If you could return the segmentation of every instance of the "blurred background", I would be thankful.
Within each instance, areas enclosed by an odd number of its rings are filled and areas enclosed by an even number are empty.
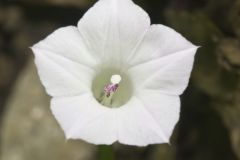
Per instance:
[[[163,144],[150,146],[143,148],[114,144],[114,150],[117,160],[240,160],[240,39],[240,0],[135,0],[135,2],[147,11],[152,19],[152,23],[159,23],[167,25],[178,31],[195,44],[202,46],[198,51],[189,87],[182,96],[181,118],[174,131],[170,145]],[[49,99],[39,81],[33,61],[32,53],[28,47],[40,40],[59,27],[70,25],[76,25],[80,18],[95,1],[91,0],[0,0],[0,7],[0,160],[97,160],[99,156],[96,146],[80,141],[66,141],[60,128],[50,112],[49,107]]]

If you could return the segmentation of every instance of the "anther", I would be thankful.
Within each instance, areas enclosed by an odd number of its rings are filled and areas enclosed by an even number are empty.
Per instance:
[[[104,92],[104,93],[100,101],[100,103],[104,105],[109,106],[112,104],[112,99],[114,94],[117,90],[119,86],[119,82],[120,83],[122,78],[121,77],[120,75],[112,75],[111,80],[110,78],[111,83],[106,85],[103,90]]]
[[[111,80],[111,84],[106,85],[104,88],[104,92],[107,97],[110,97],[111,94],[117,91],[117,90],[119,86],[120,81],[121,83],[121,76],[119,75],[112,75]]]

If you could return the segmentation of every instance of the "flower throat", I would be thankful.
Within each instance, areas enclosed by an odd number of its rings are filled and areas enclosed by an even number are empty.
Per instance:
[[[117,108],[122,106],[131,98],[132,94],[132,87],[131,82],[127,74],[123,73],[118,70],[110,68],[106,68],[98,73],[95,77],[92,84],[92,91],[95,98],[99,103],[106,107],[113,108]]]

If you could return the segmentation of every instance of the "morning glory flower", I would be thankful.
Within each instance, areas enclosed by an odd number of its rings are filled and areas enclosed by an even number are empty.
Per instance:
[[[73,26],[69,26],[58,29],[46,38],[32,47],[35,57],[35,61],[41,81],[45,87],[48,94],[52,97],[51,102],[51,109],[53,114],[59,123],[65,134],[67,139],[81,139],[94,144],[111,144],[117,141],[123,144],[142,146],[159,143],[168,143],[175,125],[179,119],[180,105],[180,96],[187,86],[193,65],[194,57],[198,47],[194,45],[174,30],[164,25],[151,25],[149,16],[146,12],[130,0],[99,0],[93,7],[88,10],[78,23],[77,27]]]

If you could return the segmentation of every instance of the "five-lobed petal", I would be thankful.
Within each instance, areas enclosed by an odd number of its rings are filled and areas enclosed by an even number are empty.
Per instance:
[[[188,41],[178,33],[171,28],[161,25],[150,25],[150,19],[146,12],[136,5],[130,0],[99,0],[83,17],[78,23],[78,27],[71,26],[61,28],[57,30],[45,39],[34,45],[32,49],[35,55],[35,60],[40,78],[48,94],[52,96],[51,105],[52,112],[63,129],[67,138],[78,139],[82,139],[95,144],[111,144],[117,141],[124,144],[143,146],[150,144],[161,143],[168,143],[175,125],[179,119],[180,105],[180,100],[179,96],[187,87],[192,68],[197,47]],[[133,91],[130,100],[118,108],[108,108],[99,103],[93,96],[91,87],[94,77],[100,70],[106,66],[114,69],[118,68],[129,76],[133,86]]]

